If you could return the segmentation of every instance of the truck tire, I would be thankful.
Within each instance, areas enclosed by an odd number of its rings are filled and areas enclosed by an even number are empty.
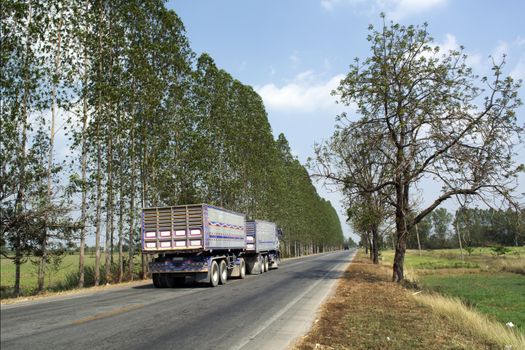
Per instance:
[[[246,274],[246,265],[245,260],[241,258],[240,260],[239,271],[240,271],[239,276],[240,279],[244,279]]]
[[[279,267],[280,260],[278,258],[274,260],[273,267],[274,269],[278,269]]]
[[[264,259],[264,268],[265,272],[268,272],[269,270],[269,265],[268,256],[265,256]]]
[[[264,269],[264,259],[265,258],[261,257],[260,258],[258,261],[259,272],[257,273],[261,274],[265,272]]]
[[[220,265],[220,270],[219,268],[220,274],[220,284],[226,284],[228,279],[228,271],[226,262],[223,260],[221,260]]]
[[[220,277],[219,276],[219,267],[216,261],[212,261],[210,271],[210,282],[209,282],[211,287],[216,287],[218,286]]]
[[[156,273],[153,273],[152,276],[153,284],[155,288],[162,288],[162,286],[160,280],[160,274]]]

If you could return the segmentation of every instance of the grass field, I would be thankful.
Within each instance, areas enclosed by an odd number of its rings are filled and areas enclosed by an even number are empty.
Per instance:
[[[46,289],[52,291],[71,289],[75,286],[78,279],[78,268],[79,254],[65,255],[58,265],[51,264],[47,265],[45,285]],[[0,294],[1,298],[10,297],[15,280],[15,266],[11,260],[3,258],[0,261]],[[37,285],[37,276],[38,264],[30,260],[21,265],[21,278],[20,280],[22,295],[33,295]],[[95,256],[90,254],[85,254],[86,287],[92,284],[95,261]],[[134,272],[137,273],[140,268],[140,255],[134,259],[135,265]],[[118,263],[118,255],[114,254],[114,264]],[[125,267],[127,267],[127,255],[125,255]],[[104,257],[102,253],[101,263],[104,264]],[[101,276],[105,275],[101,272]]]
[[[521,331],[525,331],[525,277],[519,274],[507,273],[501,273],[481,272],[477,274],[428,275],[420,277],[421,286],[445,295],[458,297],[482,312],[487,314],[492,315],[502,323],[513,322]]]
[[[503,323],[512,322],[520,331],[525,333],[525,260],[525,247],[512,247],[508,253],[502,256],[496,256],[490,248],[476,248],[469,256],[466,251],[462,260],[459,249],[423,251],[420,257],[418,250],[409,250],[406,255],[405,265],[409,278],[415,279],[420,287],[448,296],[460,298],[462,301],[494,319]],[[393,260],[393,251],[386,251],[382,253],[383,263],[390,265]]]

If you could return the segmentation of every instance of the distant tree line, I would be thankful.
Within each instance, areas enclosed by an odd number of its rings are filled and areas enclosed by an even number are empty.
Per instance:
[[[517,212],[513,210],[506,210],[471,208],[462,207],[452,214],[445,208],[438,208],[426,217],[410,231],[407,241],[407,249],[437,249],[460,248],[460,242],[462,248],[505,246],[525,246],[525,211]],[[379,249],[392,249],[392,230],[385,230],[380,232]],[[361,236],[360,246],[365,248],[367,252],[371,251],[371,243],[367,234]]]
[[[305,169],[293,155],[284,134],[274,140],[262,100],[256,92],[216,66],[212,58],[205,53],[197,57],[190,47],[183,24],[174,11],[167,10],[161,0],[120,1],[42,0],[2,1],[1,22],[0,87],[2,96],[0,153],[1,247],[3,255],[13,260],[16,266],[15,295],[20,293],[20,265],[28,259],[38,260],[38,291],[44,290],[46,268],[52,254],[61,253],[70,241],[79,243],[79,288],[84,286],[84,260],[87,236],[95,236],[94,285],[100,284],[102,274],[106,282],[133,278],[134,259],[141,259],[143,277],[148,263],[140,253],[140,209],[144,207],[205,202],[245,213],[250,217],[275,221],[285,232],[283,247],[286,254],[295,255],[331,249],[342,244],[344,239],[337,214],[332,206],[318,195]],[[128,258],[123,259],[126,245]]]

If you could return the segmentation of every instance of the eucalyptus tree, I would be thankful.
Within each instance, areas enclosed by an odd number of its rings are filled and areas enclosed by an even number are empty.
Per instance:
[[[393,204],[396,222],[396,248],[393,267],[393,281],[402,281],[404,277],[403,268],[407,234],[410,229],[446,200],[456,195],[465,195],[483,197],[501,196],[512,201],[512,191],[516,186],[515,177],[520,168],[513,162],[513,147],[520,139],[523,129],[516,122],[515,110],[521,103],[517,95],[519,85],[510,77],[503,77],[504,62],[494,64],[492,79],[483,78],[479,81],[468,66],[462,49],[441,54],[439,47],[434,46],[426,26],[405,26],[384,23],[378,32],[370,25],[370,34],[367,39],[371,46],[371,55],[362,62],[357,59],[336,91],[342,103],[346,105],[355,104],[360,119],[346,124],[345,128],[365,131],[369,137],[385,137],[378,151],[388,156],[382,165],[389,176],[369,192],[390,188],[395,194]],[[442,186],[442,192],[426,207],[415,213],[413,219],[409,219],[411,193],[423,177],[431,177]]]
[[[71,108],[71,96],[74,62],[73,52],[74,30],[77,23],[73,14],[74,1],[57,0],[45,2],[45,11],[40,19],[40,25],[45,28],[36,46],[44,59],[43,66],[43,77],[40,89],[43,93],[45,103],[43,107],[50,110],[49,121],[45,120],[45,126],[50,125],[46,136],[48,144],[46,148],[48,154],[46,175],[47,179],[45,201],[49,208],[53,207],[66,215],[70,209],[63,207],[66,203],[60,198],[64,195],[62,190],[53,186],[55,176],[61,176],[62,165],[56,163],[55,156],[56,133],[66,132],[70,119],[65,115]],[[44,287],[45,270],[48,259],[49,249],[48,245],[51,240],[55,243],[66,237],[61,237],[64,228],[56,227],[58,222],[69,226],[63,218],[55,218],[46,216],[44,220],[48,223],[42,232],[39,264],[38,271],[38,291],[42,291]],[[60,118],[64,121],[61,125],[56,125]]]
[[[1,186],[1,234],[2,254],[11,257],[15,265],[15,296],[20,294],[20,266],[28,256],[34,254],[38,246],[39,230],[43,227],[41,218],[47,214],[47,206],[41,204],[39,200],[42,194],[38,185],[42,180],[45,173],[42,159],[35,153],[30,140],[32,131],[31,120],[35,113],[41,110],[44,103],[44,97],[39,87],[42,83],[43,68],[43,58],[39,50],[37,39],[43,35],[43,27],[41,21],[45,12],[44,4],[38,1],[14,2],[6,1],[2,3],[1,20],[1,71],[0,86],[2,98],[1,118],[2,130],[0,134]],[[11,256],[8,251],[14,252]]]

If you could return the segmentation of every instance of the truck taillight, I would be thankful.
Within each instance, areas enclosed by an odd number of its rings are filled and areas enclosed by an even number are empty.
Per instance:
[[[199,229],[191,229],[190,232],[191,235],[199,235],[201,234],[201,230]]]
[[[145,233],[145,237],[148,238],[156,238],[156,232],[154,231],[146,231]]]

